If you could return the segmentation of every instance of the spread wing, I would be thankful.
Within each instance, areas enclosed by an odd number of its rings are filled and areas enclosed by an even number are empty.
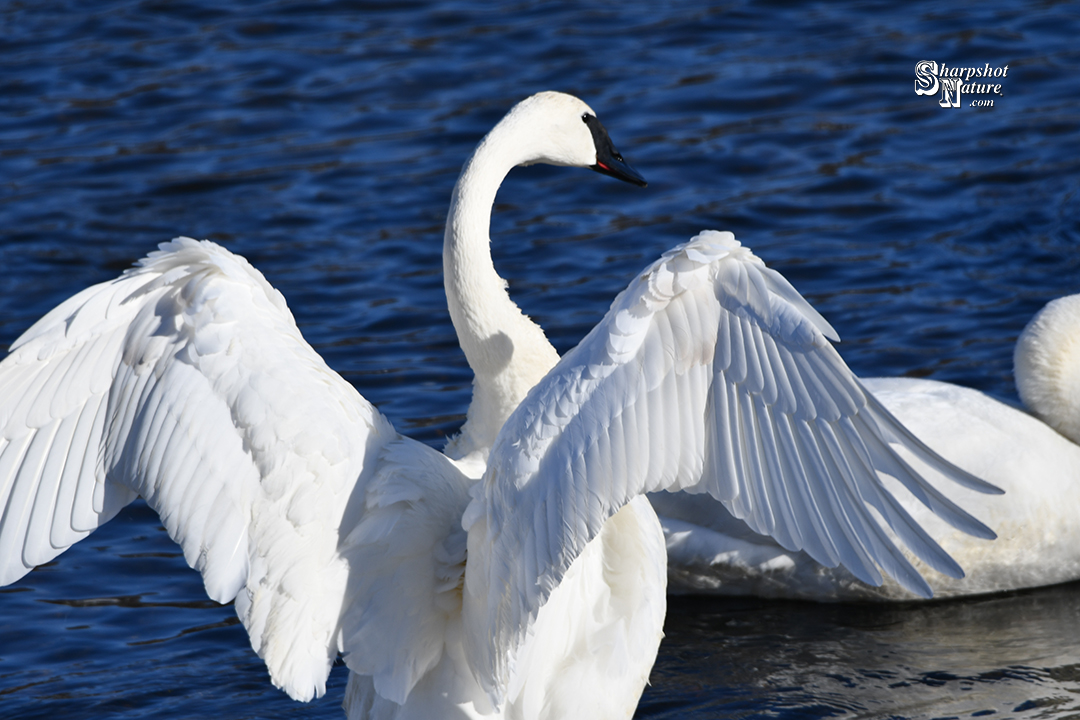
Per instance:
[[[337,549],[362,512],[362,490],[373,470],[378,450],[397,436],[387,421],[305,343],[281,295],[243,259],[214,244],[179,237],[117,279],[84,290],[45,316],[17,341],[0,369],[0,584],[9,584],[93,531],[139,494],[144,497],[182,550],[188,563],[202,573],[209,596],[222,603],[235,597],[237,611],[277,685],[299,700],[322,694],[329,669],[339,649],[339,626],[349,567]]]
[[[963,570],[921,529],[883,485],[881,473],[893,476],[936,513],[961,530],[985,538],[994,533],[941,495],[895,453],[888,443],[899,443],[954,482],[985,491],[997,490],[941,459],[901,426],[862,386],[829,343],[836,333],[782,277],[737,243],[730,233],[704,232],[647,268],[615,301],[603,321],[532,390],[501,430],[490,455],[488,469],[463,520],[469,534],[465,602],[466,644],[478,676],[497,698],[502,692],[514,651],[538,611],[574,559],[613,513],[637,494],[662,490],[708,492],[757,532],[771,535],[787,549],[804,550],[826,566],[844,565],[863,581],[880,585],[882,568],[914,592],[929,596],[930,588],[899,551],[889,530],[930,566],[957,577]]]

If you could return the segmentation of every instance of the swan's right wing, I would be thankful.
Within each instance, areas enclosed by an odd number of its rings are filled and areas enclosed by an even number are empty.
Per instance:
[[[364,487],[380,448],[397,436],[386,420],[305,343],[280,294],[246,261],[211,243],[182,238],[167,244],[118,279],[86,289],[49,313],[17,340],[0,369],[0,584],[9,584],[85,536],[140,494],[159,515],[170,536],[182,546],[186,561],[202,573],[208,595],[222,603],[236,597],[237,612],[276,684],[300,700],[320,694],[339,647],[339,624],[349,567],[337,552],[344,536],[360,517]]]
[[[937,456],[905,429],[861,385],[827,340],[836,333],[785,280],[736,242],[730,233],[706,232],[667,253],[620,294],[601,323],[532,390],[501,430],[464,521],[469,533],[465,612],[467,645],[480,678],[497,699],[501,694],[517,647],[542,604],[581,551],[614,512],[637,494],[667,489],[709,493],[757,532],[775,537],[786,549],[803,550],[827,566],[842,564],[867,583],[881,584],[880,566],[914,592],[928,597],[930,587],[899,551],[887,528],[933,568],[958,577],[963,571],[906,512],[883,483],[881,473],[895,477],[934,512],[965,532],[991,538],[991,531],[947,499],[902,460],[889,443],[897,442],[952,480],[983,491],[996,490]]]

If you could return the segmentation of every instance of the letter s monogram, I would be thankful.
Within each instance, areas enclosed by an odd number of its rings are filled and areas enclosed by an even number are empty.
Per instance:
[[[939,87],[937,74],[938,66],[935,61],[924,61],[919,62],[916,67],[915,93],[919,95],[935,95],[938,91]]]

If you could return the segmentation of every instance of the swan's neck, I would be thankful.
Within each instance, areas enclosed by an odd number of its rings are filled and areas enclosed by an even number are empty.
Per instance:
[[[1073,295],[1052,301],[1031,320],[1018,340],[1014,356],[1014,374],[1018,390],[1025,405],[1050,426],[1076,443],[1080,443],[1080,295]]]
[[[443,255],[445,288],[449,310],[460,344],[475,375],[473,397],[462,433],[447,446],[447,454],[456,459],[478,453],[485,459],[499,429],[528,391],[558,361],[558,356],[539,326],[526,317],[508,295],[505,282],[496,272],[491,259],[489,233],[491,211],[499,185],[513,166],[530,161],[527,139],[514,132],[516,125],[503,120],[481,143],[463,170],[454,189],[445,231]]]

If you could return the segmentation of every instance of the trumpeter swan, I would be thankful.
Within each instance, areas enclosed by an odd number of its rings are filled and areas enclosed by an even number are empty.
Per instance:
[[[174,239],[117,279],[84,290],[49,313],[18,339],[0,367],[0,494],[5,509],[0,530],[0,583],[10,583],[94,530],[139,494],[146,499],[218,602],[231,600],[275,684],[300,701],[323,693],[329,668],[340,652],[351,670],[346,707],[351,718],[630,718],[657,652],[665,609],[666,561],[662,531],[644,492],[666,489],[708,492],[756,529],[831,566],[841,563],[868,583],[881,583],[881,568],[917,593],[930,589],[895,547],[897,538],[933,567],[956,576],[963,571],[902,509],[878,473],[888,472],[954,526],[986,538],[993,534],[905,465],[889,443],[897,443],[956,483],[991,491],[983,482],[938,458],[895,421],[863,388],[828,342],[834,331],[786,281],[725,233],[706,232],[671,250],[637,276],[581,344],[559,361],[540,330],[511,301],[491,262],[487,227],[496,190],[512,166],[537,162],[590,168],[641,185],[589,107],[570,95],[542,93],[520,102],[480,143],[455,186],[444,239],[445,281],[451,316],[477,380],[466,424],[446,456],[403,436],[304,342],[282,298],[249,263],[210,242]]]
[[[992,543],[949,530],[922,505],[905,500],[907,509],[965,569],[965,578],[926,573],[936,598],[1014,590],[1080,579],[1080,444],[1080,294],[1051,301],[1026,327],[1017,342],[1014,360],[1016,382],[1022,401],[1037,417],[971,389],[932,380],[905,378],[868,378],[862,382],[890,412],[943,457],[1006,491],[1004,496],[983,495],[955,485],[947,490],[951,498],[994,528],[998,536]],[[770,538],[754,533],[713,500],[666,494],[652,497],[665,530],[669,552],[669,590],[825,600],[885,599],[910,600],[918,597],[891,579],[876,588],[860,582],[842,568],[825,568],[803,553],[786,550]],[[935,473],[911,458],[912,465],[934,480]]]

